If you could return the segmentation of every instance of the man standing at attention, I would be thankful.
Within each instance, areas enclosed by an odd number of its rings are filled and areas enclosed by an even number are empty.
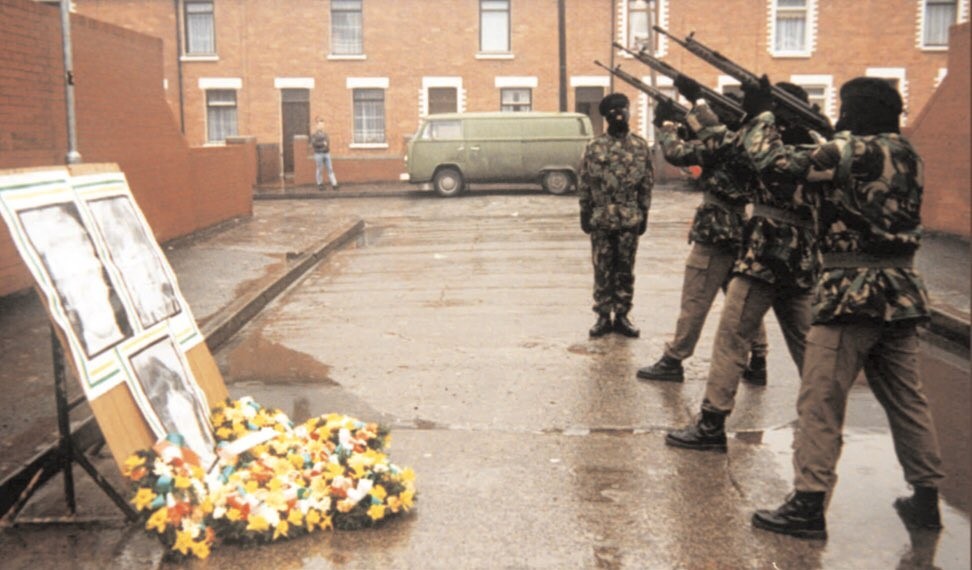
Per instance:
[[[599,111],[608,123],[608,131],[588,143],[583,157],[578,187],[579,195],[581,229],[591,237],[594,272],[594,311],[599,317],[589,332],[591,337],[599,337],[614,331],[629,337],[638,337],[640,332],[627,317],[632,305],[634,279],[633,273],[639,237],[646,231],[654,177],[649,146],[645,139],[629,131],[629,99],[623,94],[613,92],[600,101]]]
[[[314,154],[314,158],[316,167],[316,182],[319,190],[323,190],[323,175],[324,167],[326,166],[328,174],[330,185],[333,190],[337,190],[338,186],[335,175],[333,171],[329,149],[329,137],[324,128],[324,121],[320,116],[316,120],[316,126],[315,130],[311,135],[310,140]]]

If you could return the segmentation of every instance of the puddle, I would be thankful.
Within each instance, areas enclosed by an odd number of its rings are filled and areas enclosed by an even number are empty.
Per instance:
[[[291,349],[267,339],[257,332],[247,336],[227,350],[221,357],[224,363],[224,372],[228,382],[234,383],[255,380],[272,384],[288,383],[309,384],[331,386],[338,385],[330,376],[330,366],[321,363],[309,355]]]

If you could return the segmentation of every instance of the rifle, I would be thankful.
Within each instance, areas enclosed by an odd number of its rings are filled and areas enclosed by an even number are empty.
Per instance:
[[[771,93],[777,105],[777,112],[793,123],[801,124],[829,138],[833,135],[834,131],[829,119],[812,106],[775,85],[771,85]],[[674,36],[656,24],[653,29],[662,34],[692,53],[749,88],[757,88],[759,84],[759,76],[744,68],[720,53],[708,47],[694,39],[694,32],[682,40]]]
[[[595,59],[594,63],[634,87],[642,91],[659,103],[666,102],[670,103],[678,114],[678,121],[684,123],[686,114],[690,111],[673,99],[656,88],[643,82],[636,77],[622,70],[618,64],[615,68],[608,67]]]
[[[700,94],[709,104],[724,123],[734,125],[740,123],[746,113],[740,105],[728,97],[696,81],[700,88]],[[635,52],[614,41],[613,46],[629,54],[651,68],[674,81],[680,75],[686,76],[670,65],[642,51]]]

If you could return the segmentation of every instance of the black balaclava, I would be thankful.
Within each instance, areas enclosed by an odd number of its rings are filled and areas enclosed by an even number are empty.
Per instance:
[[[899,119],[903,106],[900,94],[884,79],[872,77],[858,77],[847,82],[840,88],[841,105],[840,116],[835,126],[836,131],[850,130],[852,134],[864,136],[885,133],[900,133]]]
[[[608,121],[608,133],[612,136],[619,138],[624,137],[629,131],[629,101],[628,97],[621,93],[611,93],[602,99],[599,105],[599,112]]]
[[[781,119],[779,122],[781,129],[781,138],[784,143],[789,145],[812,144],[813,140],[806,128],[802,125],[796,124],[791,124]],[[801,87],[795,84],[788,82],[778,82],[775,86],[804,102],[809,104],[809,98],[807,92]]]

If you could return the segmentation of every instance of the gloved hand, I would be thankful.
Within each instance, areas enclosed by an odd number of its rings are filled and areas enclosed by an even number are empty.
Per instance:
[[[837,167],[840,163],[842,152],[842,142],[834,141],[830,141],[820,146],[811,153],[811,160],[816,167],[821,170],[829,170]]]
[[[678,90],[681,95],[690,101],[695,101],[701,97],[702,89],[698,82],[691,78],[680,73],[674,80],[674,85]]]
[[[644,234],[646,232],[648,223],[648,219],[647,214],[643,217],[643,219],[638,228],[638,235],[640,236]]]
[[[580,219],[581,227],[582,231],[586,234],[590,234],[592,230],[591,221],[591,211],[581,210],[580,215]]]
[[[758,85],[754,85],[743,84],[742,89],[744,94],[743,103],[743,107],[749,117],[754,117],[763,112],[772,110],[774,106],[774,101],[772,93],[772,86],[766,74],[760,77]]]
[[[700,99],[696,103],[695,107],[690,111],[686,117],[686,122],[691,130],[696,134],[708,127],[713,127],[721,124],[719,117],[715,114],[709,106],[704,100]]]
[[[665,121],[677,123],[680,117],[672,101],[664,100],[655,106],[653,124],[660,129]]]

